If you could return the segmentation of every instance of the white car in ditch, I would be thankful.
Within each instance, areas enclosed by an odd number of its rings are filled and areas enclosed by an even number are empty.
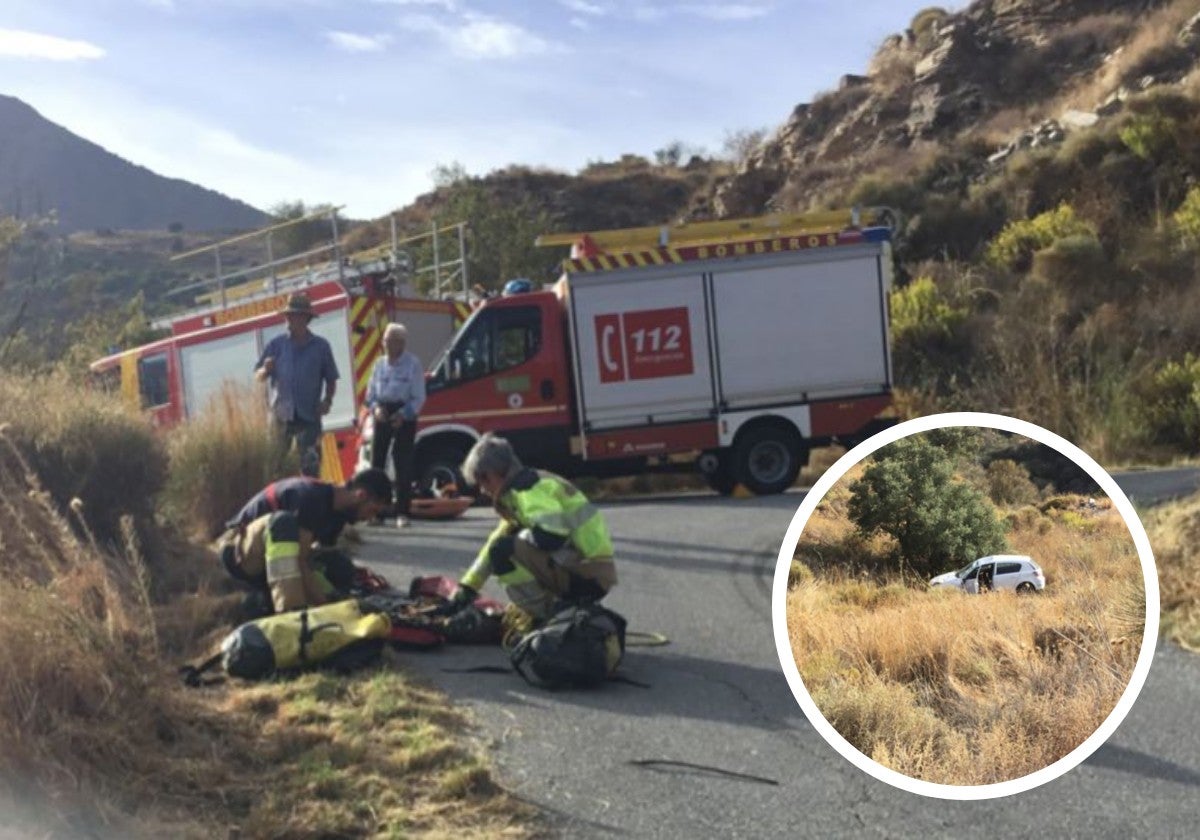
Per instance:
[[[930,580],[930,587],[954,588],[973,595],[983,591],[1007,589],[1021,593],[1031,593],[1043,590],[1046,584],[1044,572],[1028,555],[990,555],[976,560],[959,570],[937,576]]]

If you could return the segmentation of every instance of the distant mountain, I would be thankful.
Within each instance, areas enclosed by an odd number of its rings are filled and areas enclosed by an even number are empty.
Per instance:
[[[98,229],[161,230],[178,223],[191,232],[255,228],[269,222],[269,216],[250,205],[183,180],[164,177],[127,161],[45,119],[31,107],[16,98],[0,95],[0,212],[25,216],[56,210],[62,232]]]

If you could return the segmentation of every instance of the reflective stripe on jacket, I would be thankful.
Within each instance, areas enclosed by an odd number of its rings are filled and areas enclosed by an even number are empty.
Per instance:
[[[613,549],[608,529],[601,512],[573,484],[552,473],[523,469],[508,482],[496,500],[495,507],[502,519],[461,581],[463,585],[479,591],[492,573],[489,558],[490,548],[496,540],[524,529],[537,529],[564,538],[578,553],[582,562],[612,559]],[[499,583],[508,586],[532,581],[532,574],[518,565],[515,569],[498,577]]]

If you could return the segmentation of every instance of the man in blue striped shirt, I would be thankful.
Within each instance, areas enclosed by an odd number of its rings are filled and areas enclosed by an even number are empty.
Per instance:
[[[318,447],[322,432],[322,416],[330,412],[339,375],[329,342],[310,331],[309,324],[317,314],[308,296],[302,293],[290,295],[286,308],[282,312],[287,322],[287,332],[272,339],[266,346],[256,366],[256,378],[270,383],[270,403],[277,433],[285,448],[290,448],[293,438],[300,453],[302,475],[317,477],[320,471],[320,453]]]
[[[402,324],[390,323],[384,331],[385,354],[375,362],[365,399],[374,421],[372,467],[384,468],[390,450],[394,469],[397,527],[407,527],[411,501],[412,465],[417,418],[426,398],[424,369],[416,355],[406,350],[407,330]]]

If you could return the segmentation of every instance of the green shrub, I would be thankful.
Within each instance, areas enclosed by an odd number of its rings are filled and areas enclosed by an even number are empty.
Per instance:
[[[893,351],[897,381],[909,386],[939,392],[949,377],[944,375],[971,357],[971,337],[967,329],[968,309],[948,301],[932,278],[924,276],[903,287],[895,289],[890,296],[890,305]]]
[[[945,450],[923,437],[911,437],[900,440],[881,450],[859,480],[851,484],[850,518],[864,535],[881,532],[891,535],[898,543],[902,563],[919,573],[939,571],[960,563],[964,558],[996,553],[1005,547],[1004,531],[991,505],[981,493],[954,476],[954,460]]]
[[[993,502],[1000,505],[1019,505],[1030,504],[1038,499],[1038,490],[1031,480],[1027,469],[1011,460],[1001,459],[989,464],[986,469],[989,495]]]
[[[965,308],[952,306],[942,295],[931,277],[923,276],[903,287],[893,290],[890,295],[890,311],[893,336],[898,340],[910,337],[920,339],[935,336],[950,336],[962,323],[968,314]]]
[[[986,248],[986,259],[990,264],[1022,272],[1027,269],[1034,254],[1054,244],[1057,240],[1080,235],[1095,237],[1096,231],[1089,223],[1078,218],[1073,208],[1065,202],[1054,209],[1040,214],[1032,218],[1009,222]]]
[[[1200,245],[1200,186],[1193,186],[1188,192],[1183,202],[1173,215],[1172,220],[1176,231],[1183,245],[1188,248],[1195,248]]]
[[[1093,233],[1067,235],[1056,240],[1047,247],[1037,251],[1033,257],[1032,274],[1065,295],[1073,307],[1088,309],[1112,297],[1119,287],[1117,272],[1106,256],[1099,240]]]
[[[1140,389],[1137,411],[1147,444],[1175,447],[1189,453],[1200,453],[1200,358],[1189,353],[1180,361],[1170,361],[1161,366]]]

